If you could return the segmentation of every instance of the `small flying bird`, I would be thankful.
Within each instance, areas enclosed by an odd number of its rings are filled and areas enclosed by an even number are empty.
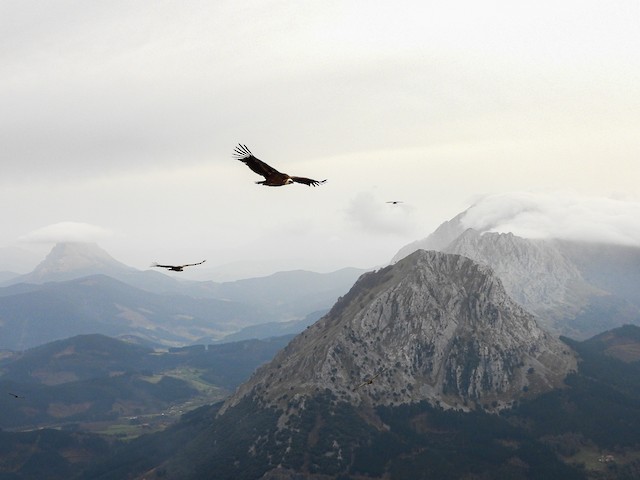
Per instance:
[[[9,395],[17,399],[23,399],[26,397],[19,395],[15,394],[11,392],[7,392],[8,394]]]
[[[360,388],[364,386],[373,384],[373,381],[382,374],[384,370],[382,370],[372,377],[362,383],[355,388],[354,390],[358,390]]]
[[[207,260],[203,260],[203,261],[196,263],[180,265],[163,265],[156,263],[152,264],[151,267],[165,268],[171,271],[182,272],[184,268],[191,266],[194,266],[203,264]]]
[[[389,201],[385,202],[387,203],[395,205],[402,203],[405,203],[402,201]]]
[[[278,171],[264,162],[255,157],[245,145],[239,144],[235,147],[233,156],[244,163],[254,172],[264,177],[265,181],[258,181],[255,183],[267,186],[281,186],[293,183],[300,183],[315,187],[326,182],[326,179],[320,181],[304,177],[292,176]]]

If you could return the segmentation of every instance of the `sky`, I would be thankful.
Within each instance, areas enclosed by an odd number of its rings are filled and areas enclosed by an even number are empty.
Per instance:
[[[595,204],[603,206],[595,223],[573,228],[585,237],[622,214],[624,243],[640,243],[639,217],[620,212],[638,212],[640,189],[640,1],[391,1],[112,1],[108,2],[5,0],[0,3],[0,214],[4,220],[0,235],[0,269],[30,270],[57,241],[94,241],[125,264],[146,270],[152,262],[187,263],[207,259],[207,276],[242,268],[251,273],[296,269],[330,271],[349,266],[368,268],[387,263],[402,246],[427,235],[438,226],[483,198],[536,198],[545,205],[536,218],[519,216],[518,231],[534,235],[566,227],[565,216]],[[260,178],[231,156],[236,143],[246,144],[256,156],[283,172],[328,181],[317,189],[297,184],[275,189],[254,184]],[[25,262],[17,251],[32,253]]]

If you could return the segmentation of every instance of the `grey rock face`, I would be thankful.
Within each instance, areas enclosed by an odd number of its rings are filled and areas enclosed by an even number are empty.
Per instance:
[[[538,327],[533,317],[507,295],[501,282],[490,268],[459,255],[420,250],[386,268],[363,275],[346,296],[340,299],[328,314],[297,337],[267,365],[263,367],[227,401],[221,412],[236,404],[246,395],[256,396],[263,404],[284,407],[309,395],[329,391],[339,399],[355,404],[389,405],[427,400],[451,408],[473,409],[480,405],[489,409],[501,409],[524,395],[532,395],[559,386],[567,373],[576,368],[576,358],[569,348]],[[372,383],[356,388],[376,375]]]
[[[476,261],[490,266],[503,283],[508,294],[527,310],[537,315],[538,321],[547,329],[565,334],[570,333],[561,326],[566,319],[575,317],[587,303],[590,296],[606,294],[586,282],[577,267],[562,254],[552,241],[525,239],[512,234],[482,233],[468,229],[448,245],[442,251],[464,255]]]

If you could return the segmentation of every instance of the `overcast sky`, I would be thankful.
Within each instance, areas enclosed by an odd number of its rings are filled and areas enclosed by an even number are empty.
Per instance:
[[[0,215],[0,246],[46,251],[58,240],[94,240],[120,261],[141,269],[154,262],[183,263],[208,259],[207,268],[240,261],[261,263],[266,270],[306,269],[328,271],[347,266],[369,267],[387,263],[402,245],[424,236],[480,198],[512,192],[543,192],[547,211],[555,210],[549,199],[560,194],[564,213],[572,201],[612,202],[636,213],[640,195],[640,8],[638,0],[598,1],[296,1],[57,1],[5,0],[0,2]],[[254,184],[260,178],[230,155],[239,141],[280,171],[329,181],[316,189],[299,184],[272,189]]]

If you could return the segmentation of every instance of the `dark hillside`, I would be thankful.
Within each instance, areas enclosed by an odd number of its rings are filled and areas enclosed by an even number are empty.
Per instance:
[[[41,346],[3,358],[0,367],[0,427],[15,429],[32,428],[55,425],[85,429],[88,422],[129,423],[131,417],[154,416],[138,422],[144,425],[155,419],[163,426],[176,420],[179,414],[200,405],[218,401],[239,384],[247,379],[258,366],[269,360],[289,342],[291,336],[262,340],[253,340],[217,345],[177,348],[166,351],[156,351],[101,335],[82,335]],[[24,398],[16,399],[5,393],[13,392]]]
[[[99,436],[77,432],[73,433],[47,429],[18,433],[12,433],[0,431],[0,480],[68,480],[100,458],[104,458],[111,448],[108,442]]]

